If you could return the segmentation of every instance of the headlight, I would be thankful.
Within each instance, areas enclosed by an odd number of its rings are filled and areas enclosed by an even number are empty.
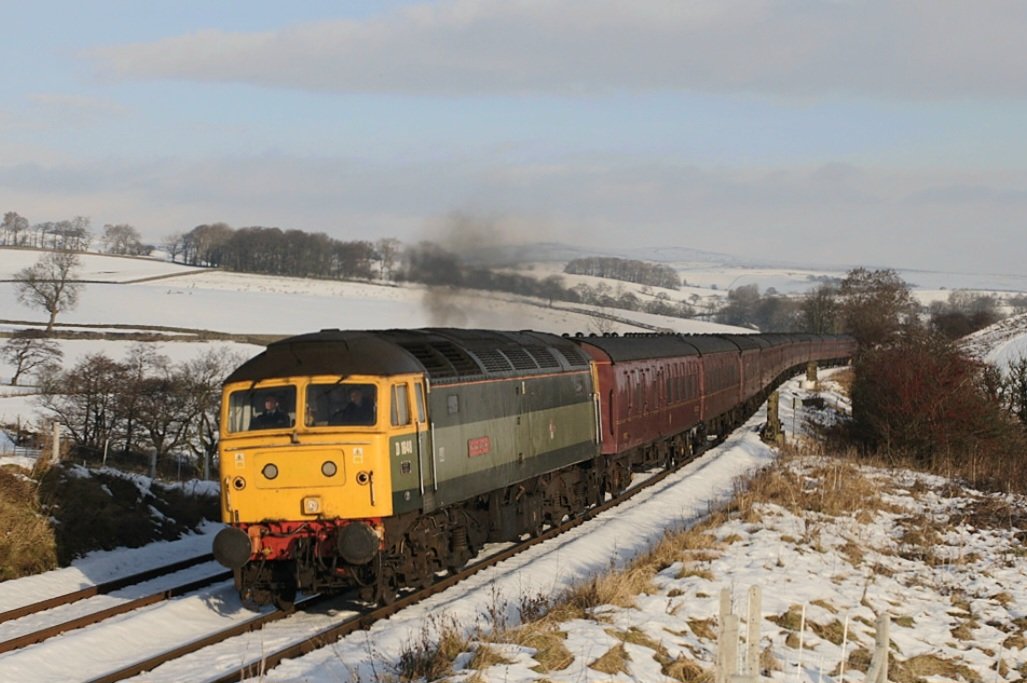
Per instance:
[[[272,480],[278,476],[279,472],[277,466],[270,463],[263,466],[262,473],[267,479]]]
[[[322,511],[321,502],[321,496],[307,496],[302,499],[303,514],[310,515],[318,514]]]
[[[332,477],[337,473],[338,469],[335,463],[331,461],[327,461],[323,463],[321,468],[322,474],[327,477]]]

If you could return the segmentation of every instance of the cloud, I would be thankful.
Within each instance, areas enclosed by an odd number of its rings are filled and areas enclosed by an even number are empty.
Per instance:
[[[829,264],[864,264],[1027,274],[1027,246],[1022,238],[1027,207],[1027,173],[1012,171],[900,171],[840,164],[762,168],[729,168],[653,162],[629,164],[617,159],[589,158],[554,164],[490,165],[481,158],[437,164],[368,164],[363,160],[266,155],[191,162],[158,159],[147,163],[112,160],[86,164],[28,164],[0,166],[0,204],[36,222],[87,214],[95,224],[130,222],[152,241],[206,222],[224,221],[234,226],[260,225],[325,232],[340,239],[371,239],[393,236],[408,242],[451,235],[454,222],[473,220],[479,238],[560,241],[600,246],[683,246],[755,258]]]
[[[153,42],[99,47],[86,53],[104,77],[114,79],[171,79],[206,82],[227,82],[317,91],[443,95],[590,94],[621,91],[678,90],[799,97],[844,94],[895,99],[974,98],[1021,98],[1027,95],[1027,59],[1023,58],[1023,37],[1027,32],[1027,4],[1019,0],[834,0],[815,1],[777,0],[449,0],[415,5],[363,20],[337,20],[297,25],[267,32],[200,31]]]

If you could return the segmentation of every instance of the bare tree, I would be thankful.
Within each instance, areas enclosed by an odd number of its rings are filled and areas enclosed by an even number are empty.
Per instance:
[[[835,332],[839,313],[838,293],[836,288],[828,284],[824,284],[817,287],[806,294],[801,305],[801,311],[805,332],[817,334],[829,334]]]
[[[375,251],[379,265],[379,275],[382,280],[389,279],[396,264],[400,249],[401,242],[395,238],[384,238],[379,240],[375,244]]]
[[[189,432],[189,382],[182,369],[171,364],[166,356],[156,355],[153,359],[149,374],[138,383],[137,410],[136,418],[145,433],[147,449],[150,453],[150,477],[156,477],[158,462],[178,448],[185,445]]]
[[[15,274],[16,291],[19,302],[30,307],[43,309],[50,315],[45,332],[48,336],[52,331],[56,317],[60,312],[75,308],[83,285],[75,281],[80,260],[76,253],[67,250],[50,252],[42,256],[36,264]]]
[[[73,368],[65,372],[57,371],[42,373],[38,403],[45,409],[67,430],[76,444],[97,451],[101,451],[105,443],[115,435],[121,417],[119,411],[119,397],[124,388],[125,366],[112,360],[101,354],[90,354],[84,358]]]
[[[211,460],[217,449],[219,426],[221,388],[224,380],[243,360],[238,354],[222,348],[209,351],[183,365],[182,370],[188,382],[187,395],[189,399],[187,410],[190,416],[190,433],[188,437],[187,445],[192,454],[202,461],[203,477],[209,478]]]
[[[839,287],[840,303],[839,312],[843,330],[853,335],[865,348],[893,342],[904,327],[914,326],[918,322],[916,316],[917,305],[906,282],[901,279],[894,270],[888,269],[870,271],[864,268],[858,268],[849,272]]]
[[[27,219],[21,216],[16,212],[11,211],[4,214],[3,222],[0,226],[3,236],[3,245],[17,246],[25,242],[30,225]]]
[[[0,351],[0,356],[15,368],[10,384],[16,387],[20,377],[35,370],[58,365],[59,361],[63,356],[63,352],[55,341],[43,338],[33,331],[23,331],[14,334],[4,345]]]
[[[145,250],[138,231],[133,226],[126,224],[106,224],[104,228],[104,233],[101,239],[105,249],[108,253],[120,255],[139,255]]]

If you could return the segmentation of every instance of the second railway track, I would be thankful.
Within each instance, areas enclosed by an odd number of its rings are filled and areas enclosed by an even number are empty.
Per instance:
[[[344,616],[338,615],[328,620],[334,622],[312,628],[313,632],[289,639],[287,643],[267,649],[235,666],[209,671],[209,676],[202,679],[210,683],[228,683],[260,675],[289,659],[301,656],[330,644],[352,633],[370,628],[373,624],[440,592],[447,590],[467,578],[523,552],[533,546],[552,539],[633,497],[688,463],[682,462],[672,469],[660,471],[628,489],[623,494],[543,532],[539,536],[528,539],[484,557],[454,574],[445,575],[428,587],[401,595],[393,604],[368,610],[356,607]],[[255,617],[250,620],[201,637],[94,678],[89,679],[89,683],[112,683],[148,672],[155,672],[146,678],[164,680],[155,669],[163,665],[244,633],[260,629],[269,624],[282,621],[287,615],[276,611]],[[326,600],[313,595],[298,603],[298,607],[309,608]],[[210,669],[216,669],[219,658],[210,657]],[[169,672],[166,678],[174,681],[178,676]]]

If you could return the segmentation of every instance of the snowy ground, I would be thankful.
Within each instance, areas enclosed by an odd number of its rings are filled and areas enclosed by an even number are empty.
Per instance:
[[[685,332],[748,331],[708,322],[624,311],[607,311],[558,304],[551,307],[537,300],[511,295],[358,282],[341,282],[217,272],[144,259],[132,259],[84,254],[82,278],[102,281],[85,284],[77,307],[58,316],[59,325],[158,325],[240,334],[292,335],[326,328],[371,329],[447,326],[499,329],[531,329],[556,333],[648,330],[656,327]],[[226,347],[245,359],[263,350],[259,345],[202,341],[154,342],[156,351],[180,362],[214,348]],[[95,340],[60,340],[65,367],[70,367],[88,353],[103,352],[117,360],[122,359],[134,342]],[[38,417],[33,397],[21,390],[0,386],[0,423],[29,423]],[[13,283],[0,281],[0,321],[44,321],[41,313],[18,304]],[[0,248],[0,280],[9,279],[18,270],[35,262],[40,251]],[[8,381],[14,369],[0,360],[0,382]],[[612,314],[628,322],[600,320],[586,311]],[[0,323],[0,331],[22,329],[23,323]],[[160,275],[176,275],[164,279],[133,281]]]
[[[759,524],[736,519],[713,532],[723,546],[696,566],[669,566],[657,576],[655,592],[639,596],[633,608],[608,606],[563,627],[572,662],[562,670],[537,673],[538,654],[520,645],[496,646],[510,662],[479,671],[461,670],[471,656],[460,657],[451,680],[522,681],[666,681],[648,643],[659,643],[671,658],[683,655],[709,668],[715,643],[702,626],[715,616],[719,588],[733,588],[737,599],[752,584],[764,586],[763,639],[781,666],[769,674],[776,681],[832,681],[842,648],[818,633],[848,617],[850,640],[867,647],[872,613],[886,609],[895,620],[895,657],[902,660],[927,653],[963,664],[982,681],[1026,679],[1027,581],[1021,531],[978,529],[966,523],[933,537],[931,564],[910,557],[908,519],[939,520],[981,504],[988,497],[964,490],[953,496],[942,481],[910,474],[868,470],[864,475],[877,481],[888,510],[873,517],[800,517],[779,506],[763,507]],[[263,680],[385,681],[404,650],[444,616],[469,632],[500,605],[508,623],[516,623],[520,600],[540,593],[553,594],[594,574],[623,565],[661,539],[666,529],[690,526],[733,496],[736,478],[768,465],[777,456],[756,438],[759,415],[720,447],[643,495],[552,542],[536,548],[383,623],[269,672]],[[311,281],[199,271],[178,277],[135,284],[89,284],[79,308],[60,317],[61,322],[91,324],[158,324],[233,332],[287,334],[330,327],[371,328],[444,324],[562,332],[589,329],[590,317],[505,297],[431,292],[423,288]],[[69,633],[24,651],[0,655],[0,681],[84,680],[133,662],[146,650],[195,637],[248,617],[230,587],[222,585],[117,619],[100,630]],[[63,570],[0,584],[0,610],[206,550],[219,525],[209,525],[203,533],[174,543],[92,555]],[[206,680],[221,670],[345,617],[342,607],[288,620],[262,632],[238,638],[139,678],[148,681]],[[89,258],[90,279],[121,283],[173,271],[180,267],[143,262],[126,272],[99,256]],[[805,605],[811,625],[805,632],[802,668],[782,616]],[[34,412],[33,400],[17,389],[0,398],[0,419],[14,421]],[[0,283],[0,320],[38,320],[40,315],[15,303],[10,283]],[[68,362],[100,348],[119,357],[128,342],[64,342]],[[619,643],[630,658],[622,672],[606,674],[590,666]],[[1027,348],[1024,328],[1013,328],[982,343],[982,348]],[[805,390],[794,381],[781,396],[785,430],[802,429],[802,417],[791,414],[792,398]],[[0,249],[0,276],[31,264],[38,255]],[[206,344],[166,342],[159,351],[181,360],[210,347]],[[818,460],[801,460],[790,465],[810,487],[817,487]],[[653,317],[641,321],[684,331],[709,331],[693,322]],[[930,683],[956,679],[952,672],[925,676]],[[861,682],[862,675],[848,670],[845,680]],[[237,345],[246,356],[260,349]],[[854,561],[854,546],[862,551],[862,561]],[[640,631],[646,638],[625,638]]]
[[[270,672],[267,680],[349,681],[350,672],[367,671],[397,658],[401,649],[420,631],[428,615],[444,612],[469,624],[500,595],[515,597],[529,591],[556,592],[616,563],[624,563],[659,539],[667,528],[680,528],[695,521],[731,494],[735,478],[769,461],[774,454],[755,437],[756,419],[723,445],[650,491],[558,538],[515,558],[378,625],[368,634],[360,634]],[[161,626],[161,620],[119,617],[120,628],[104,626],[104,641],[85,630],[64,635],[23,651],[0,655],[0,680],[39,681],[74,680],[102,674],[131,662],[148,643],[196,637],[244,616],[232,591],[221,588],[171,601],[170,605],[158,608],[177,621],[173,634]],[[311,614],[257,634],[242,636],[199,657],[166,666],[144,677],[149,681],[201,680],[213,674],[214,661],[227,667],[336,621],[346,613]],[[55,593],[65,592],[87,575],[94,580],[101,574],[93,555],[68,569],[0,584],[0,599],[14,606],[39,599],[49,587]],[[125,574],[150,561],[148,548],[125,551]],[[187,542],[201,547],[206,537],[190,537]],[[166,558],[169,544],[151,550]],[[368,657],[368,637],[374,641],[374,657]],[[219,615],[212,619],[204,614],[213,608]],[[123,644],[131,642],[134,649],[126,650]]]
[[[473,639],[447,680],[503,681],[669,681],[660,662],[686,659],[709,671],[714,660],[719,590],[732,589],[737,613],[744,612],[745,592],[755,584],[764,589],[760,646],[773,666],[765,673],[772,681],[836,681],[842,654],[841,634],[846,625],[846,681],[862,681],[876,615],[886,611],[892,617],[893,670],[917,668],[926,681],[1019,681],[1027,671],[1027,561],[1021,547],[1027,528],[988,523],[988,511],[1022,510],[1026,501],[964,490],[936,477],[870,468],[813,456],[791,460],[782,469],[798,483],[797,496],[828,495],[839,478],[866,478],[868,494],[865,509],[797,514],[791,505],[763,502],[752,507],[756,518],[740,516],[705,531],[716,539],[709,551],[672,564],[655,575],[652,590],[636,597],[633,607],[600,606],[584,617],[557,625],[571,659],[565,668],[539,673],[539,653],[525,645],[487,643],[505,661],[480,670],[466,668],[474,649],[483,645],[473,634],[499,620],[514,627],[525,598],[556,594],[593,576],[624,565],[659,542],[668,530],[689,528],[734,496],[737,478],[774,463],[775,452],[758,440],[759,414],[721,446],[622,506],[362,632],[269,671],[260,680],[379,681],[396,671],[401,655],[437,627],[455,624]],[[22,652],[0,655],[0,680],[38,681],[79,680],[125,665],[155,646],[193,638],[248,617],[228,586],[217,586],[135,616],[127,615],[99,630],[70,633]],[[204,548],[217,525],[211,525],[202,535],[131,551],[95,554],[65,570],[0,584],[0,606],[14,606],[149,565]],[[283,621],[259,633],[239,637],[140,677],[147,681],[205,680],[230,667],[321,629],[352,614],[341,606]],[[795,379],[782,390],[782,418],[786,431],[824,412],[802,406],[806,383]],[[603,655],[619,647],[627,657],[613,673]],[[798,623],[803,607],[806,615],[800,662]],[[824,393],[829,407],[846,403]]]
[[[1022,314],[1001,321],[966,337],[962,344],[970,353],[984,361],[994,364],[1001,368],[1006,368],[1011,364],[1027,356],[1027,314]]]

